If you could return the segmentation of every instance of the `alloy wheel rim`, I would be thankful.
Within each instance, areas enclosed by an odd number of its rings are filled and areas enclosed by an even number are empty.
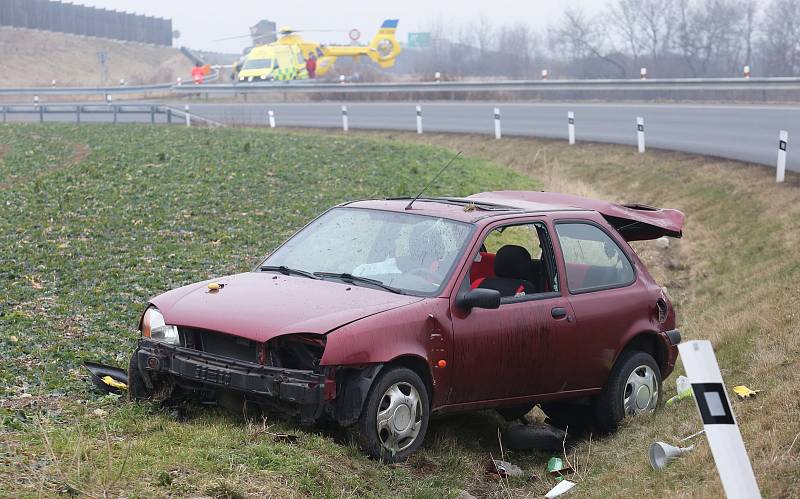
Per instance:
[[[399,382],[390,386],[384,393],[379,403],[376,419],[376,426],[378,438],[382,446],[393,454],[403,451],[412,445],[416,439],[422,426],[422,407],[420,395],[414,386],[406,382]]]
[[[623,404],[624,410],[626,416],[632,416],[652,412],[655,408],[657,404],[659,395],[657,378],[652,368],[646,365],[641,365],[632,371],[625,384]]]

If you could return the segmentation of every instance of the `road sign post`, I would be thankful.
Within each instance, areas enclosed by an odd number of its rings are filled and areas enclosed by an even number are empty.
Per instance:
[[[637,131],[638,153],[645,153],[645,140],[644,121],[644,117],[637,117],[636,120]]]
[[[678,347],[686,373],[691,383],[695,402],[703,422],[706,435],[727,499],[745,499],[761,497],[759,489],[735,418],[731,406],[711,343],[705,340],[682,343]]]
[[[575,144],[575,125],[574,114],[571,110],[568,113],[568,138],[570,146]]]
[[[779,183],[784,182],[785,176],[786,161],[788,141],[788,131],[782,129],[779,134],[778,155],[776,177],[776,182]]]

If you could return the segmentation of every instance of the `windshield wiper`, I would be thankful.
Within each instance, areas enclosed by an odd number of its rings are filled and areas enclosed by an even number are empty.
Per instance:
[[[284,266],[278,266],[262,265],[258,270],[265,271],[274,271],[279,272],[285,275],[297,275],[313,279],[321,279],[313,273],[307,271],[291,268]]]
[[[325,278],[337,278],[352,284],[363,283],[377,286],[393,293],[400,294],[405,294],[405,292],[398,288],[393,287],[383,283],[382,281],[375,279],[368,278],[347,273],[321,272],[314,272],[314,275]]]

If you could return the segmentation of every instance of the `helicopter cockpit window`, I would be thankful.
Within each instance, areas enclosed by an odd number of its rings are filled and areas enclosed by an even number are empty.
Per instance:
[[[244,64],[242,70],[250,70],[267,69],[272,67],[273,63],[272,59],[247,59]]]

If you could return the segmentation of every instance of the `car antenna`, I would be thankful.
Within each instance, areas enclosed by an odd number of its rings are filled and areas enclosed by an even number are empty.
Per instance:
[[[431,181],[428,182],[419,193],[418,195],[411,200],[405,208],[405,210],[410,210],[414,202],[420,198],[420,197],[430,185],[436,181],[441,175],[457,158],[461,156],[462,151],[458,151],[444,166]]]

